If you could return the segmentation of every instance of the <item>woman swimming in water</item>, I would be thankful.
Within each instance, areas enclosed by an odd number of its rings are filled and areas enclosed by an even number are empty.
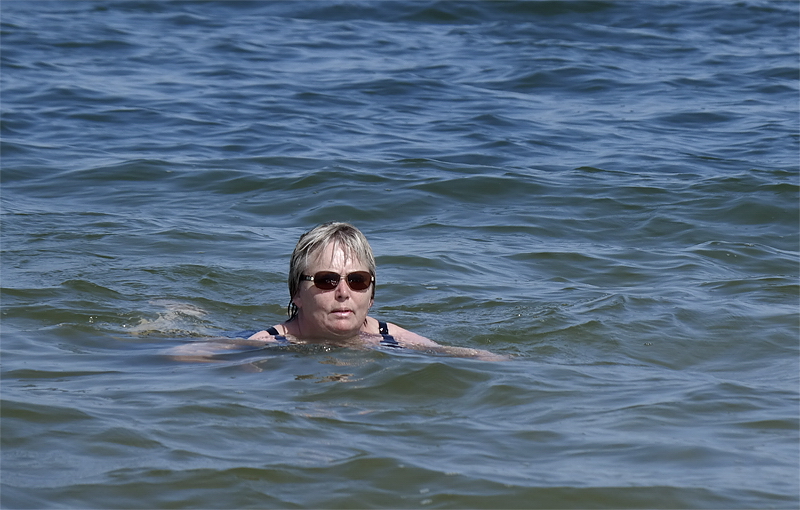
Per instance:
[[[291,256],[288,282],[290,297],[288,308],[288,320],[260,331],[239,332],[239,341],[229,343],[252,346],[263,345],[317,344],[335,347],[375,347],[404,348],[442,353],[457,356],[496,360],[505,358],[483,350],[444,346],[394,324],[383,322],[367,315],[374,301],[376,266],[372,250],[364,235],[350,223],[332,222],[320,225],[301,236]]]

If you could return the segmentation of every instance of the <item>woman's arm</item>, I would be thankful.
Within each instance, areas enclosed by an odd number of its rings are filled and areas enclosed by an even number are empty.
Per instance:
[[[214,357],[230,350],[242,349],[242,347],[261,348],[276,342],[273,337],[255,339],[255,335],[247,339],[235,338],[213,338],[206,340],[185,344],[172,348],[167,351],[167,355],[174,360],[186,362],[211,362],[222,361]]]
[[[458,357],[473,358],[488,361],[505,361],[511,359],[510,357],[496,354],[485,350],[442,345],[422,336],[390,323],[388,324],[389,334],[393,336],[398,343],[404,347],[417,350],[448,355]]]

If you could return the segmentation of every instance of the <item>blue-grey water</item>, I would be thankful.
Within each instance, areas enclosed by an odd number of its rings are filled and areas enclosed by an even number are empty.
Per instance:
[[[795,1],[426,2],[310,2],[2,1],[2,90],[2,430],[0,507],[19,508],[796,508],[800,505],[798,101],[800,6]],[[367,235],[378,257],[378,290],[372,314],[451,346],[487,349],[513,359],[495,362],[389,350],[271,349],[231,352],[205,364],[175,361],[169,349],[234,330],[259,329],[284,320],[288,257],[302,231],[328,220],[351,221]]]

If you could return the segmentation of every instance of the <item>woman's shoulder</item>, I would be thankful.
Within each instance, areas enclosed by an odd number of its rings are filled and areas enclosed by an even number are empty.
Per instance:
[[[400,346],[412,349],[420,350],[452,356],[478,359],[486,361],[506,361],[510,359],[508,356],[498,355],[485,350],[459,347],[445,346],[413,332],[391,323],[387,323],[388,328],[388,332],[397,342]]]
[[[427,338],[399,326],[393,323],[380,321],[379,324],[385,324],[387,328],[387,334],[393,337],[400,345],[412,347],[437,347],[439,344]]]
[[[249,340],[258,340],[268,342],[274,342],[279,343],[286,340],[285,335],[286,333],[284,325],[275,325],[263,330],[255,332],[250,336],[246,338]]]

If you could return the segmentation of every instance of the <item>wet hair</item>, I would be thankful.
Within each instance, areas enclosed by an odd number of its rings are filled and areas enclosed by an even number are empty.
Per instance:
[[[334,243],[342,248],[346,255],[365,264],[369,272],[375,277],[376,273],[376,264],[372,250],[364,234],[351,224],[342,222],[330,222],[319,225],[301,236],[291,256],[288,281],[290,299],[287,311],[290,320],[294,319],[298,312],[297,306],[293,303],[293,299],[299,291],[302,275],[306,274],[309,264],[313,257],[326,248],[330,243]],[[375,290],[375,285],[373,281],[372,290],[372,297],[374,300]]]

